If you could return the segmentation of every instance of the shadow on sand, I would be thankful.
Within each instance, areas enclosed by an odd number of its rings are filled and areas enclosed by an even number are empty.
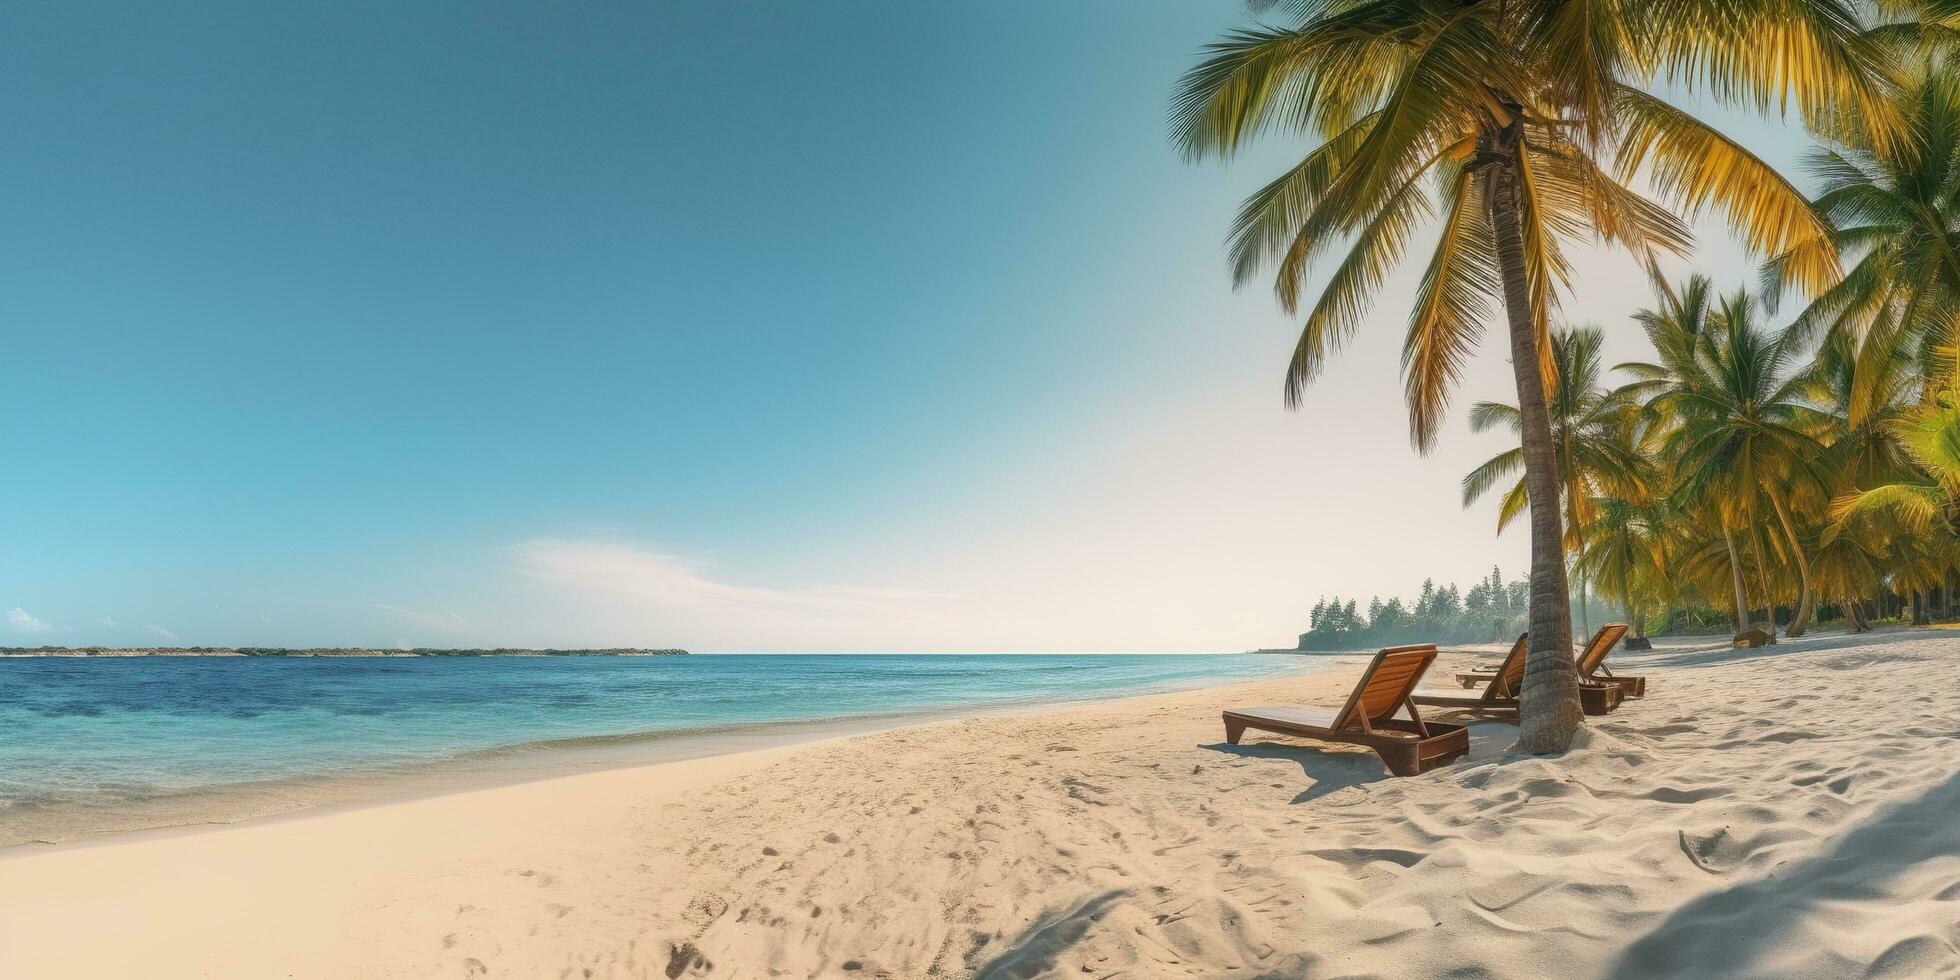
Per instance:
[[[1860,634],[1836,633],[1808,636],[1796,639],[1782,639],[1774,646],[1734,649],[1724,646],[1715,649],[1699,648],[1683,651],[1656,650],[1642,653],[1615,652],[1607,664],[1617,671],[1632,674],[1645,667],[1676,667],[1689,668],[1706,667],[1762,659],[1859,647],[1881,647],[1924,639],[1937,635],[1935,631],[1915,629],[1900,629]]]
[[[1807,916],[1828,917],[1836,902],[1885,902],[1882,883],[1926,861],[1960,854],[1960,775],[1954,775],[1913,800],[1880,812],[1874,819],[1843,836],[1828,852],[1776,869],[1771,875],[1706,894],[1673,911],[1623,952],[1609,976],[1615,980],[1669,976],[1769,975],[1759,955],[1806,940],[1790,932]],[[1920,976],[1921,971],[1951,961],[1952,947],[1941,937],[1930,933],[1902,937],[1878,957],[1867,975]],[[1943,898],[1960,892],[1960,870],[1938,895]]]
[[[1261,739],[1234,744],[1223,742],[1197,745],[1201,749],[1247,758],[1288,760],[1297,763],[1311,784],[1290,802],[1302,804],[1342,789],[1395,778],[1371,749],[1339,744]],[[1461,766],[1491,760],[1502,754],[1516,741],[1517,725],[1503,721],[1442,712],[1424,718],[1468,725],[1472,747],[1468,755],[1435,772],[1446,772]]]
[[[1112,904],[1130,894],[1128,889],[1115,889],[1090,898],[1073,906],[1048,909],[1005,949],[976,971],[974,980],[1016,980],[1054,974],[1058,969],[1057,958],[1081,940]]]

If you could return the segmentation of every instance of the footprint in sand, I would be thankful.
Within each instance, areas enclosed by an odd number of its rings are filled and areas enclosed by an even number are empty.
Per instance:
[[[669,980],[674,980],[692,968],[697,968],[703,972],[713,969],[712,965],[690,941],[673,944],[670,948],[669,961],[663,972]]]

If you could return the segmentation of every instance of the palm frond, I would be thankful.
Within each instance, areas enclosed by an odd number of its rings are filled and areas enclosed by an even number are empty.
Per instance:
[[[1420,286],[1402,354],[1406,400],[1409,406],[1411,442],[1422,453],[1432,448],[1452,389],[1475,342],[1481,334],[1492,296],[1498,295],[1498,273],[1488,217],[1483,206],[1485,171],[1464,169],[1448,204],[1448,217]]]
[[[1491,489],[1497,482],[1520,473],[1524,466],[1523,448],[1514,448],[1502,452],[1476,467],[1461,480],[1462,504],[1467,508]]]
[[[1838,276],[1837,254],[1827,222],[1810,205],[1800,191],[1754,154],[1689,114],[1645,92],[1622,85],[1617,103],[1624,126],[1618,160],[1622,179],[1631,179],[1643,165],[1652,165],[1651,178],[1664,195],[1674,198],[1692,216],[1713,205],[1726,210],[1731,228],[1757,255],[1782,256],[1790,279],[1813,295],[1828,287]]]
[[[1469,416],[1470,427],[1473,433],[1481,433],[1501,425],[1517,432],[1522,430],[1522,420],[1518,409],[1510,405],[1486,401],[1479,401],[1472,406]]]

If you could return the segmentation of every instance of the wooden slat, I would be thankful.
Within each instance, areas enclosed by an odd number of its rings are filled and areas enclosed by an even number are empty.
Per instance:
[[[1354,720],[1364,724],[1393,715],[1399,709],[1422,672],[1433,659],[1435,650],[1430,644],[1407,648],[1392,648],[1379,654],[1374,669],[1364,680],[1353,700]]]
[[[1591,678],[1599,669],[1615,644],[1628,632],[1629,628],[1625,623],[1609,623],[1604,626],[1592,637],[1577,663],[1578,669],[1582,678]]]

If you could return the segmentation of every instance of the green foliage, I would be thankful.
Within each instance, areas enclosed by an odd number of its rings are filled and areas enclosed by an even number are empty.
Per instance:
[[[1356,599],[1324,598],[1317,602],[1309,617],[1309,631],[1300,637],[1300,650],[1366,649],[1421,642],[1450,643],[1486,642],[1511,639],[1524,628],[1530,592],[1528,582],[1521,580],[1506,584],[1495,566],[1489,578],[1481,579],[1464,594],[1454,583],[1440,588],[1426,578],[1417,597],[1406,605],[1400,597],[1370,599],[1365,617],[1358,612]]]

